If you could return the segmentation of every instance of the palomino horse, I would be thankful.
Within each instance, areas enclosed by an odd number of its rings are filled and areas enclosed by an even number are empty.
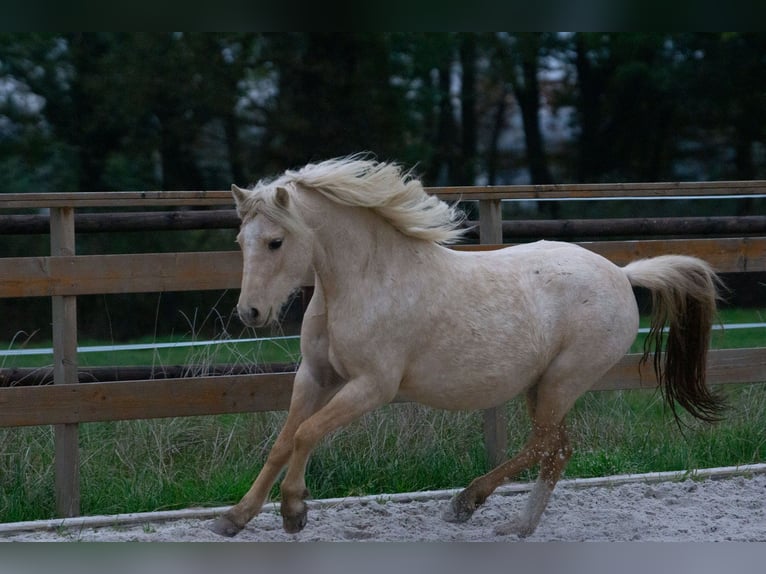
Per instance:
[[[638,312],[632,286],[649,288],[654,301],[650,341],[654,347],[654,366],[666,398],[704,420],[715,420],[723,404],[705,385],[706,352],[716,301],[716,276],[705,262],[688,256],[665,256],[635,261],[622,268],[583,248],[571,244],[543,241],[486,252],[460,252],[441,246],[460,237],[460,219],[453,207],[425,193],[420,183],[394,165],[352,157],[311,164],[248,190],[231,187],[242,222],[238,238],[244,257],[243,282],[237,310],[243,322],[257,328],[275,320],[287,297],[313,273],[315,290],[304,316],[301,333],[302,361],[296,375],[288,417],[260,473],[244,497],[215,521],[212,530],[233,537],[259,512],[280,472],[288,467],[281,486],[283,528],[290,533],[303,529],[307,518],[305,471],[309,455],[323,437],[398,396],[440,409],[485,409],[502,404],[523,391],[533,425],[529,440],[516,456],[474,481],[452,499],[443,516],[447,521],[466,521],[499,485],[537,464],[540,472],[523,513],[512,523],[497,527],[500,533],[532,534],[571,454],[563,419],[578,397],[594,385],[627,352],[638,330]],[[666,353],[660,352],[664,327],[669,326]]]

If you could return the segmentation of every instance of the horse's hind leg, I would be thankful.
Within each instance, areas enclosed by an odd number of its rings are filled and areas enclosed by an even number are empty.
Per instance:
[[[495,532],[500,535],[514,534],[525,537],[533,533],[546,507],[557,482],[571,457],[572,451],[568,438],[565,424],[562,420],[557,427],[551,427],[546,433],[547,438],[546,442],[547,447],[542,449],[541,456],[539,462],[540,466],[538,478],[529,495],[525,509],[517,519],[496,527]],[[538,405],[537,394],[537,386],[527,393],[527,408],[532,421],[538,421],[545,418]]]
[[[540,468],[539,475],[535,484],[529,495],[525,509],[516,519],[495,528],[495,533],[501,535],[515,534],[522,537],[528,536],[534,532],[547,505],[555,486],[568,462],[572,453],[564,426],[562,423],[558,429],[552,431],[548,449],[543,452],[540,461]]]
[[[462,522],[468,520],[474,512],[498,486],[512,479],[522,472],[536,465],[540,464],[540,475],[529,497],[527,507],[518,520],[497,528],[499,534],[515,533],[521,536],[526,536],[532,533],[536,527],[553,490],[571,455],[567,434],[563,421],[564,417],[579,393],[563,396],[558,392],[551,392],[559,389],[546,386],[544,376],[540,382],[527,392],[527,405],[532,421],[532,433],[524,447],[515,457],[475,480],[465,489],[454,497],[443,514],[444,519],[453,522]]]
[[[517,455],[483,476],[477,478],[466,488],[455,496],[443,513],[443,518],[450,522],[466,522],[474,512],[494,491],[497,487],[519,475],[523,471],[531,468],[540,463],[542,476],[542,468],[546,469],[546,475],[550,478],[545,482],[555,484],[569,457],[568,443],[563,425],[543,426],[535,425],[532,434],[523,448]],[[533,510],[529,515],[538,514],[538,519],[545,507],[548,497],[538,483],[533,491],[530,500],[537,500],[528,510]],[[559,459],[562,463],[560,469],[557,468]],[[534,510],[541,507],[539,514]]]

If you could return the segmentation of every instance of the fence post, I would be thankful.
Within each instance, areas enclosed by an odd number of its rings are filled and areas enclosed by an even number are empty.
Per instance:
[[[483,414],[483,426],[485,446],[489,466],[494,468],[506,459],[508,446],[508,426],[507,407],[503,406],[485,410]],[[487,199],[479,201],[480,244],[499,244],[503,243],[502,230],[502,222],[501,203],[500,199]]]
[[[56,424],[54,428],[54,457],[56,512],[60,517],[70,517],[80,515],[80,506],[79,448],[78,441],[79,428],[77,424]],[[54,384],[74,384],[78,383],[77,370],[77,317],[76,296],[52,296],[52,329],[54,356]],[[75,240],[74,209],[70,207],[51,207],[50,222],[51,256],[71,256],[75,254]]]

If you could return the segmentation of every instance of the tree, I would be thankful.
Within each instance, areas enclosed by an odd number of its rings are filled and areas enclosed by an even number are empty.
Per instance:
[[[526,158],[532,184],[547,184],[553,181],[550,171],[540,122],[541,90],[540,86],[541,60],[547,51],[552,38],[548,34],[522,33],[511,34],[501,33],[495,35],[490,55],[494,65],[499,67],[498,75],[513,94],[521,112],[526,150]],[[500,90],[501,98],[505,98],[506,90]]]
[[[686,100],[684,110],[685,138],[712,142],[719,147],[718,158],[725,158],[726,154],[720,149],[722,145],[730,149],[733,161],[713,176],[746,180],[760,176],[754,152],[758,142],[763,146],[766,135],[766,81],[763,74],[763,54],[766,50],[766,35],[753,33],[692,33],[677,35],[674,39],[683,64],[682,69]]]
[[[654,33],[646,34],[626,34],[576,33],[572,39],[573,47],[570,53],[576,72],[576,103],[579,128],[579,150],[576,173],[578,181],[625,180],[653,181],[667,177],[671,172],[671,162],[678,107],[681,103],[678,98],[678,87],[675,81],[676,67],[672,45],[667,35]]]
[[[242,68],[231,65],[224,57],[224,38],[215,34],[136,33],[117,37],[118,45],[103,58],[98,73],[110,83],[101,92],[102,101],[117,114],[121,114],[121,152],[132,158],[140,158],[141,164],[154,167],[149,171],[157,173],[157,185],[164,190],[201,188],[205,186],[200,155],[204,147],[202,139],[203,131],[211,122],[218,121],[224,125],[233,113],[238,93],[236,88]],[[227,167],[227,147],[236,148],[236,142],[223,139],[224,155],[221,167]],[[226,179],[231,179],[230,169],[225,169]]]
[[[431,185],[448,184],[454,175],[458,129],[451,87],[452,74],[455,64],[456,51],[454,41],[455,35],[451,33],[396,33],[391,35],[392,73],[392,82],[399,86],[403,103],[404,140],[398,160],[417,165],[423,178]]]
[[[471,185],[475,184],[477,155],[477,77],[478,41],[476,34],[472,33],[462,33],[459,37],[459,50],[461,73],[461,96],[460,100],[461,136],[460,160],[457,165],[454,185]]]
[[[58,36],[47,34],[0,34],[0,128],[0,186],[4,192],[47,191],[75,188],[77,175],[76,165],[76,155],[71,147],[57,137],[43,113],[49,99],[41,94],[52,94],[52,99],[64,97],[69,73],[64,60],[62,42]]]
[[[388,35],[376,33],[306,33],[270,35],[268,39],[267,57],[275,68],[277,83],[273,110],[268,114],[266,127],[268,144],[264,150],[269,167],[274,171],[316,160],[364,151],[373,151],[382,159],[396,159],[404,141],[404,120],[401,91],[391,82],[391,66]]]

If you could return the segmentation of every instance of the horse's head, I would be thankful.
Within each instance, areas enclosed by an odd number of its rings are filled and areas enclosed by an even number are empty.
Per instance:
[[[307,230],[295,212],[294,200],[286,187],[259,186],[252,190],[246,190],[233,185],[232,192],[235,199],[238,214],[242,222],[237,239],[243,254],[243,275],[240,295],[237,307],[239,316],[246,325],[256,327],[262,326],[277,319],[281,308],[291,295],[310,274],[312,249]]]

